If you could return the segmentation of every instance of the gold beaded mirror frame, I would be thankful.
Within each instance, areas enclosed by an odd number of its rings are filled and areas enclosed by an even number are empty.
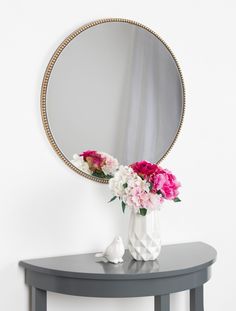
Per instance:
[[[65,113],[61,112],[61,114],[54,123],[54,116],[59,110],[61,111],[61,105],[65,102],[60,102],[64,94],[60,93],[63,88],[63,84],[62,80],[58,81],[62,75],[62,70],[58,73],[56,67],[58,63],[58,67],[68,56],[67,60],[71,70],[65,73],[65,84],[68,85],[67,93],[70,86],[68,83],[69,79],[73,79],[70,76],[70,72],[73,71],[76,66],[82,66],[81,63],[74,65],[73,58],[74,56],[76,62],[82,59],[82,62],[86,62],[86,50],[84,50],[82,54],[78,53],[74,53],[73,44],[78,48],[79,53],[83,48],[82,43],[88,41],[86,34],[92,34],[97,28],[98,32],[93,35],[95,39],[97,48],[98,47],[103,44],[104,35],[102,33],[106,32],[106,33],[110,32],[111,37],[107,39],[106,44],[111,44],[111,47],[115,46],[116,42],[123,44],[122,51],[127,44],[124,38],[127,32],[124,27],[129,31],[129,26],[133,26],[130,29],[130,33],[132,33],[132,58],[129,58],[132,66],[132,77],[125,85],[127,94],[130,93],[126,97],[126,101],[122,101],[122,110],[123,112],[125,103],[129,101],[136,102],[135,98],[137,91],[140,87],[140,82],[136,82],[133,84],[132,79],[137,79],[137,75],[142,75],[148,65],[151,69],[151,74],[157,81],[157,87],[154,86],[151,91],[152,95],[152,100],[146,90],[153,82],[150,78],[150,72],[145,74],[145,83],[141,85],[143,88],[143,94],[145,93],[146,98],[149,98],[150,104],[145,111],[150,111],[156,107],[152,106],[161,102],[161,110],[159,106],[157,121],[152,121],[154,125],[154,133],[158,132],[158,128],[162,125],[155,126],[160,123],[160,124],[165,123],[167,126],[160,131],[167,133],[167,137],[166,142],[162,136],[157,137],[156,142],[148,145],[152,146],[145,149],[155,150],[153,148],[161,150],[159,153],[151,152],[153,154],[145,156],[145,151],[143,154],[144,158],[139,158],[143,155],[140,152],[136,160],[135,154],[131,154],[129,160],[125,154],[126,161],[147,160],[157,163],[161,162],[171,150],[179,134],[183,121],[185,106],[185,89],[182,74],[178,63],[172,51],[159,35],[147,27],[137,22],[125,19],[117,18],[109,18],[107,19],[103,19],[92,22],[79,28],[70,34],[59,46],[54,53],[46,69],[42,83],[41,94],[41,112],[43,124],[46,134],[51,145],[57,154],[67,166],[77,173],[92,180],[103,183],[108,183],[108,179],[101,178],[94,176],[88,174],[74,166],[70,160],[70,152],[67,153],[66,140],[65,136],[64,143],[60,142],[61,132],[63,135],[63,129],[67,130],[68,127],[64,122],[60,124],[58,120],[63,120]],[[88,76],[85,77],[81,69],[81,76],[77,78],[79,86],[82,79],[87,80],[91,90],[91,93],[93,92],[93,85],[90,80],[91,74],[88,63]],[[83,108],[85,112],[87,106],[92,106],[92,103],[82,103],[81,106],[77,112],[78,120],[78,124],[82,122],[83,118]],[[76,132],[78,137],[75,137],[78,142],[85,132],[82,127],[75,131],[73,127],[73,133]],[[101,52],[102,58],[105,53],[104,59],[110,60],[110,54],[105,54],[111,51],[109,47],[103,52]],[[91,131],[96,133],[99,131],[99,124],[95,124],[92,122],[89,124],[95,128]],[[140,132],[135,139],[131,135],[131,142],[136,140],[136,146],[141,136]],[[97,62],[100,62],[98,54],[93,54],[88,62],[94,61],[94,57],[98,57]],[[145,109],[142,107],[147,104],[149,100],[144,100],[141,104],[139,110]],[[114,54],[116,64],[123,56]],[[72,115],[75,115],[72,110],[74,110],[69,106],[70,100],[64,105],[68,105],[68,110],[72,111]],[[153,61],[150,66],[145,62],[152,57]],[[113,136],[106,140],[104,136],[104,146],[106,141],[114,141]],[[102,151],[111,153],[111,150],[108,145],[107,150],[106,150],[105,146]],[[57,90],[53,89],[55,80],[59,86]],[[144,46],[148,46],[143,51],[140,57],[140,48]],[[110,26],[112,26],[117,32],[113,36]],[[124,143],[123,146],[121,158],[126,152]],[[133,86],[134,90],[131,95],[128,86]],[[114,68],[114,78],[118,79],[116,73],[118,69]],[[141,132],[145,126],[145,122],[142,121],[142,127]],[[104,135],[98,136],[98,140],[102,140]],[[94,103],[94,109],[97,109],[98,103]],[[130,37],[127,36],[126,41],[131,42]],[[142,40],[137,42],[137,38],[142,36]],[[81,147],[86,146],[86,142],[81,143]],[[79,97],[76,97],[76,102],[80,103]],[[158,145],[158,141],[163,141],[162,145]],[[115,37],[115,43],[112,43],[112,38]],[[159,67],[163,74],[159,75]],[[73,74],[79,74],[80,70],[78,70]],[[142,60],[143,64],[141,69],[140,60]],[[64,62],[63,68],[66,68],[66,62]],[[124,70],[127,70],[127,65],[124,65]],[[111,132],[106,127],[105,132]],[[159,58],[158,63],[155,63],[158,56]],[[119,83],[115,79],[112,83]],[[122,160],[118,158],[119,162],[123,164]],[[134,68],[134,59],[136,59],[136,63]],[[106,96],[106,91],[103,98],[103,101]],[[120,105],[118,99],[116,105]],[[175,125],[171,126],[172,119],[174,124]],[[74,146],[77,152],[78,146]],[[93,48],[88,51],[97,50]],[[96,65],[94,62],[92,70]],[[102,39],[99,42],[100,34]],[[71,147],[68,144],[68,151]],[[107,79],[105,83],[110,83]],[[84,125],[88,123],[86,119]],[[70,139],[74,135],[70,134]],[[130,146],[130,142],[125,144]],[[116,158],[116,154],[111,154]],[[103,24],[104,29],[100,28]],[[112,79],[113,74],[109,75]],[[81,36],[81,42],[78,40]],[[111,66],[110,64],[108,69],[109,71]],[[170,85],[167,84],[170,79]],[[78,94],[80,92],[83,90],[78,90]],[[71,122],[68,118],[68,124]],[[132,163],[123,163],[127,165]],[[100,79],[97,78],[98,84]],[[68,92],[66,95],[69,99]],[[159,98],[156,100],[155,95]],[[112,121],[114,124],[114,120],[111,117]],[[168,74],[164,73],[168,70]],[[108,76],[104,74],[104,78]],[[117,106],[113,110],[117,110]],[[81,112],[82,113],[81,120],[80,118]],[[93,144],[97,144],[95,140]],[[145,141],[143,141],[143,145],[145,145]],[[129,57],[131,55],[129,50]],[[113,87],[111,84],[109,88]],[[82,148],[80,152],[84,151]],[[122,68],[121,64],[118,65]],[[124,37],[121,29],[124,33]],[[173,88],[173,93],[171,89],[171,88]],[[71,89],[73,86],[73,82],[72,84]],[[104,123],[102,120],[101,124]],[[132,128],[133,133],[135,132]],[[151,136],[149,133],[148,137]],[[69,52],[67,53],[67,48]]]

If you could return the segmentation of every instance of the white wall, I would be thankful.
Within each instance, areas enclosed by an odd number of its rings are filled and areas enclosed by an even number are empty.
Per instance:
[[[113,1],[104,0],[96,1],[1,0],[0,26],[1,40],[0,74],[1,78],[1,104],[0,139],[1,155],[0,169],[1,183],[0,222],[0,311],[28,311],[28,290],[24,283],[24,275],[18,264],[19,259],[95,251],[105,246],[117,232],[126,238],[128,216],[123,217],[118,207],[105,205],[110,193],[105,185],[95,183],[77,175],[65,166],[52,150],[45,137],[40,118],[39,102],[40,86],[44,70],[50,56],[62,39],[77,27],[92,20],[104,17],[123,17],[139,21],[157,31],[173,49],[181,65],[185,78],[187,94],[187,110],[183,129],[177,143],[163,165],[173,170],[182,182],[181,205],[166,204],[161,214],[162,236],[165,243],[201,240],[214,245],[219,253],[218,260],[214,267],[212,280],[205,286],[205,300],[206,310],[232,310],[235,302],[235,237],[234,227],[235,223],[235,141],[234,134],[236,129],[235,114],[235,74],[236,70],[235,17],[235,1],[192,1],[188,0],[170,1],[129,1],[125,0]],[[152,310],[152,298],[126,299],[92,299],[48,294],[48,311],[99,310]],[[187,293],[172,295],[172,310],[187,310]]]

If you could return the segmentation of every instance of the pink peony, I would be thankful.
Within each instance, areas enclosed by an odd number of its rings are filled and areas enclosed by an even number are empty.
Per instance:
[[[165,199],[172,200],[178,197],[179,192],[178,189],[181,185],[180,182],[178,182],[176,178],[171,172],[167,170],[162,170],[164,171],[165,181],[160,191],[163,195]]]
[[[148,177],[155,173],[158,168],[158,166],[149,162],[145,161],[141,161],[131,164],[130,166],[134,171],[135,172],[141,177],[145,179],[148,179]]]
[[[163,186],[166,180],[166,179],[165,175],[157,171],[152,175],[151,175],[149,179],[148,180],[152,185],[152,189],[150,190],[154,193],[155,193],[159,190],[162,189]]]

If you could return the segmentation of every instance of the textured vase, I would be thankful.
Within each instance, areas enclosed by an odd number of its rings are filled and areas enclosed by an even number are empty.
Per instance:
[[[145,216],[132,212],[130,218],[128,240],[128,248],[132,256],[135,260],[142,261],[156,260],[160,254],[161,248],[160,232],[159,219],[159,214],[158,210],[154,210]]]

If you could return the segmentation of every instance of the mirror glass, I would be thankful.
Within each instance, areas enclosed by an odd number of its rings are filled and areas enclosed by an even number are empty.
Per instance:
[[[119,163],[127,165],[140,160],[145,160],[155,163],[159,162],[170,149],[176,138],[182,122],[184,106],[184,89],[180,71],[175,59],[166,44],[155,34],[143,26],[132,22],[116,21],[103,22],[96,23],[78,31],[67,38],[54,55],[47,69],[43,83],[42,96],[42,108],[44,125],[51,143],[61,158],[72,168],[81,174],[80,170],[74,168],[72,159],[74,154],[79,154],[86,150],[96,150],[105,152],[117,158]]]

